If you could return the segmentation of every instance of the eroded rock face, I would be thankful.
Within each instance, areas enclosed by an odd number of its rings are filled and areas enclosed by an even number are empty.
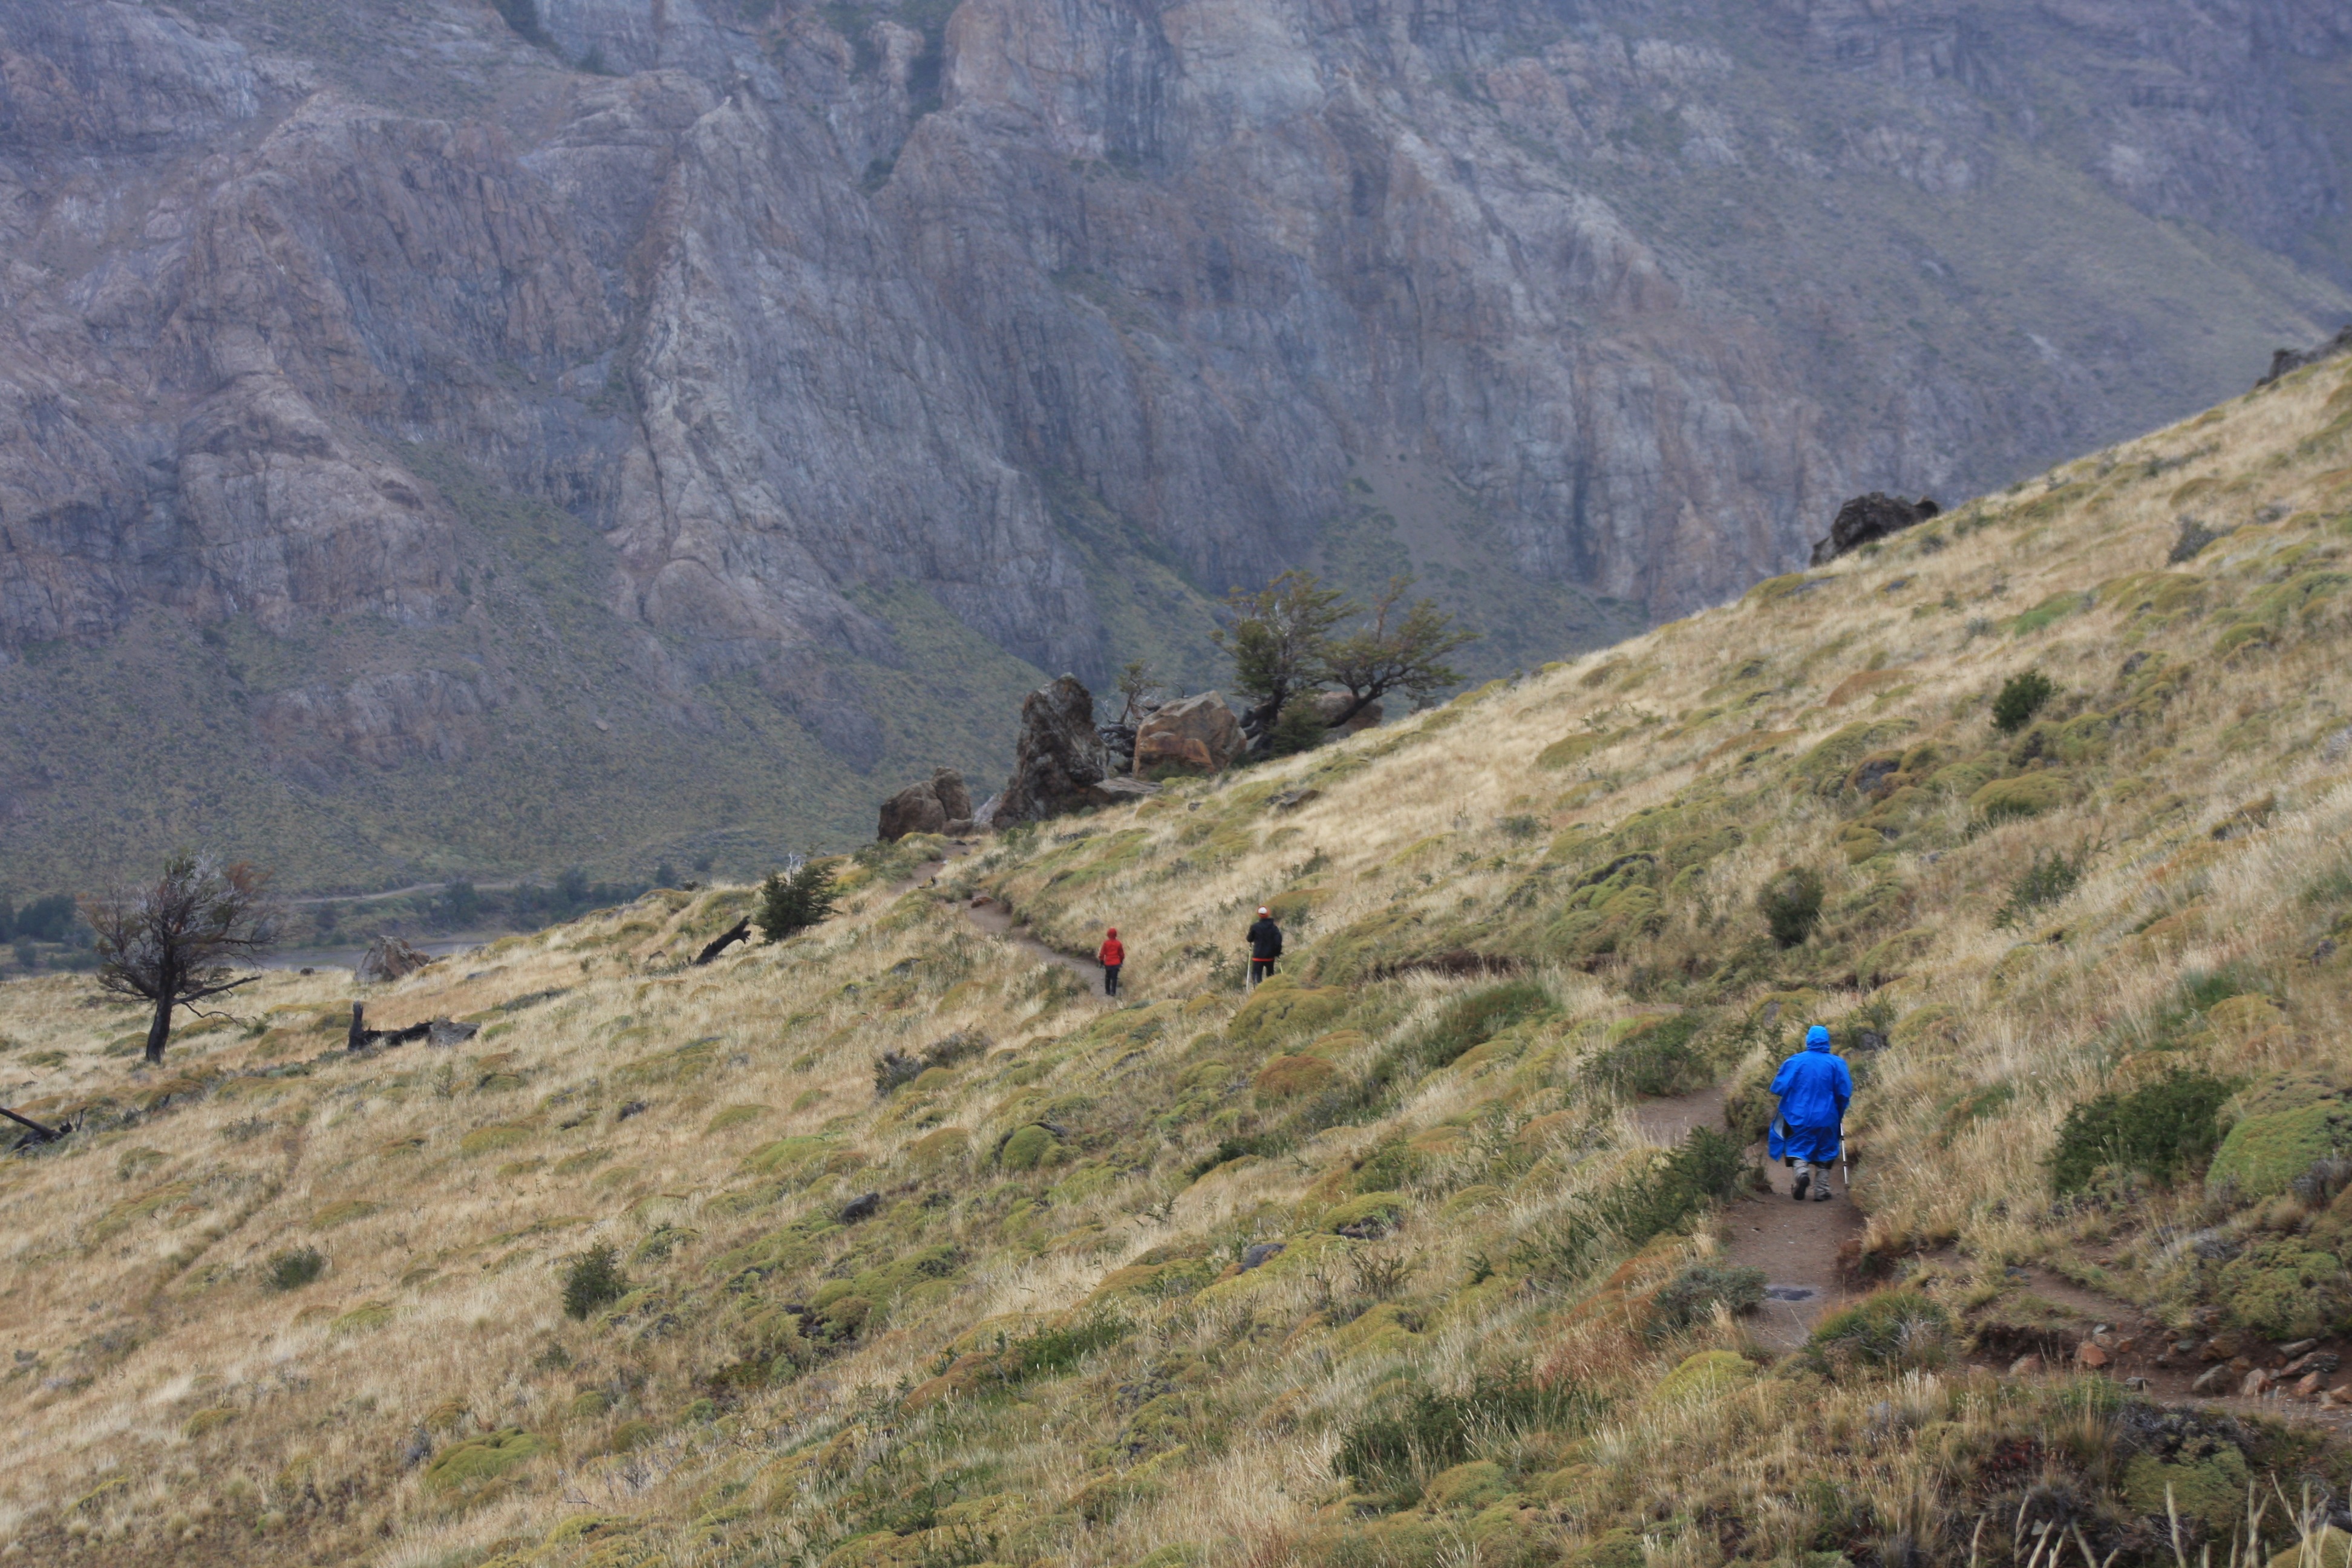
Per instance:
[[[1160,706],[1138,727],[1135,752],[1135,772],[1143,773],[1155,767],[1175,765],[1208,773],[1222,771],[1240,754],[1245,742],[1239,722],[1221,693],[1213,692],[1180,699]]]
[[[1210,595],[1383,528],[1416,563],[1459,571],[1470,605],[1506,582],[1547,585],[1592,611],[1557,633],[1570,641],[1718,599],[1805,557],[1811,519],[1857,489],[1976,489],[2234,392],[2286,322],[2319,337],[2351,310],[2342,134],[2308,100],[2352,53],[2352,23],[2336,0],[2266,0],[2258,16],[2195,5],[1715,0],[1665,13],[1640,0],[1441,7],[1374,0],[1336,11],[1309,0],[963,0],[956,8],[568,0],[496,7],[326,6],[291,31],[274,0],[207,0],[200,17],[124,0],[0,0],[0,666],[53,640],[101,647],[154,614],[279,638],[287,658],[248,660],[247,741],[306,790],[385,768],[511,766],[509,733],[585,747],[730,734],[726,705],[752,690],[845,776],[905,763],[867,671],[904,668],[919,616],[1039,668],[1105,671],[1128,654],[1104,629],[1133,550],[1165,558]],[[1980,226],[1981,189],[2029,163],[2000,233],[1947,247],[1919,211]],[[2039,82],[2054,74],[2098,139],[2063,153],[2033,128]],[[56,763],[0,743],[0,787],[42,826]],[[1996,262],[2063,228],[2072,258],[2024,282]],[[2168,225],[2199,226],[2277,254],[2173,245]],[[2161,252],[2162,287],[2115,287]],[[583,707],[566,664],[611,683]],[[565,656],[534,671],[515,650],[554,642]]]
[[[1829,535],[1816,543],[1810,557],[1810,565],[1821,566],[1871,542],[1881,540],[1940,514],[1940,506],[1927,496],[1914,502],[1876,491],[1847,500],[1835,514]]]
[[[1042,820],[1087,806],[1105,804],[1109,797],[1099,789],[1110,773],[1109,755],[1095,728],[1092,694],[1073,677],[1066,675],[1031,693],[1024,701],[1013,774],[995,804],[990,821],[999,829],[1022,822]]]

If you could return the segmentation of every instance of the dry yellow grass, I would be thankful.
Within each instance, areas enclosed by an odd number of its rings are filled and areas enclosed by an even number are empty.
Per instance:
[[[1580,1300],[1634,1300],[1713,1242],[1670,1236],[1614,1286],[1605,1248],[1571,1267],[1528,1261],[1652,1156],[1586,1068],[1631,1019],[1695,1007],[1727,1031],[1765,996],[1805,987],[1825,1017],[1880,1008],[1896,1036],[1856,1104],[1872,1254],[1895,1262],[1949,1243],[1954,1305],[1984,1299],[2002,1263],[2062,1247],[2076,1219],[2049,1211],[2039,1163],[2077,1100],[2189,1062],[2237,1075],[2346,1069],[2347,959],[2310,959],[2352,831],[2342,558],[2352,550],[2352,370],[2337,363],[1964,509],[1912,535],[1607,650],[1286,763],[995,843],[922,889],[888,857],[819,931],[688,970],[682,961],[747,895],[665,893],[364,993],[371,1022],[478,1016],[469,1046],[341,1056],[349,976],[275,974],[237,998],[236,1021],[182,1030],[161,1073],[136,1068],[136,1017],[64,977],[0,986],[0,1079],[35,1112],[87,1114],[71,1145],[0,1166],[13,1446],[0,1496],[0,1536],[114,1561],[733,1562],[1131,1563],[1175,1542],[1215,1561],[1450,1560],[1622,1553],[1710,1568],[1728,1549],[1690,1522],[1695,1491],[1738,1513],[1758,1560],[1813,1551],[1827,1504],[1790,1490],[1801,1443],[1868,1426],[1882,1404],[1947,1447],[1855,1448],[1838,1474],[1879,1537],[1948,1541],[1963,1458],[2028,1425],[2057,1445],[2064,1421],[2034,1393],[1965,1372],[1863,1387],[1778,1378],[1660,1405],[1645,1393],[1681,1355],[1745,1343],[1734,1321],[1653,1346]],[[1408,1385],[1451,1389],[1509,1362],[1565,1367],[1612,1411],[1596,1425],[1482,1437],[1508,1497],[1359,1527],[1332,1463],[1344,1431]],[[2121,711],[2137,656],[2189,673],[2084,755],[2012,774],[2066,780],[2058,809],[1988,825],[1960,790],[1925,791],[1885,847],[1853,836],[1864,801],[1806,772],[1817,746],[1875,724],[1862,751],[1990,755],[1986,703],[2008,674],[2039,667],[2085,712]],[[1458,947],[1525,961],[1542,1009],[1453,1066],[1414,1071],[1318,1124],[1253,1098],[1257,1067],[1310,1046],[1357,1085],[1494,983],[1374,965]],[[1106,1278],[1160,1249],[1207,1254],[1203,1281],[1258,1239],[1286,1247],[1265,1268],[1157,1297],[1116,1297],[1125,1335],[994,1397],[931,1384],[961,1353],[1094,1320]],[[1643,811],[1735,830],[1611,952],[1576,947],[1553,917]],[[967,923],[959,902],[985,885],[1074,952],[1117,924],[1130,952],[1124,1011]],[[1256,903],[1286,892],[1308,1012],[1288,1028],[1240,1017],[1240,934]],[[1818,867],[1856,930],[1782,956],[1761,941],[1756,891],[1792,864]],[[2161,1039],[2185,971],[2261,975],[2276,1013]],[[2033,851],[2097,846],[2080,889],[2012,931],[1990,916]],[[562,1266],[602,1242],[643,1292],[582,1322],[562,1312]],[[1400,1173],[1406,1218],[1384,1241],[1320,1229],[1382,1158]],[[851,1277],[884,1280],[866,1325],[829,1343],[783,1309]],[[990,1048],[880,1099],[873,1062],[968,1029]],[[517,1428],[544,1450],[462,1488],[436,1480],[460,1446]],[[2183,512],[2239,529],[2158,581]],[[307,1247],[327,1259],[315,1283],[270,1289],[271,1260]],[[1864,947],[1909,929],[1897,979],[1854,975]],[[999,1150],[1038,1123],[1055,1127],[1034,1170]],[[1370,1303],[1364,1260],[1394,1256],[1404,1275]],[[1717,1068],[1735,1074],[1776,1048],[1752,1032]],[[831,1216],[870,1190],[881,1212],[845,1226]],[[1998,1086],[1999,1101],[1955,1125],[1953,1105]],[[929,1247],[932,1271],[883,1277]]]

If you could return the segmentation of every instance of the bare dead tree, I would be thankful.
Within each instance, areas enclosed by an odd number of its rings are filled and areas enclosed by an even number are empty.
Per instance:
[[[175,1009],[223,994],[259,978],[257,974],[236,977],[235,968],[250,965],[276,941],[278,915],[267,894],[268,873],[244,862],[222,865],[215,858],[182,852],[173,856],[152,887],[84,901],[83,915],[98,934],[100,987],[114,994],[148,1000],[154,1007],[143,1058],[150,1065],[163,1062]]]

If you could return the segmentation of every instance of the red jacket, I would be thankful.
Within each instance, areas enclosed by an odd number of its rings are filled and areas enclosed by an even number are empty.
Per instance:
[[[1106,967],[1122,965],[1124,959],[1123,944],[1115,937],[1106,939],[1099,950],[1098,960]]]

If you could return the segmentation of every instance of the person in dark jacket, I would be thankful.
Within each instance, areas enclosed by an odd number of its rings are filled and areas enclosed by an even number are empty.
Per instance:
[[[1119,971],[1124,960],[1124,951],[1116,928],[1108,928],[1106,938],[1098,951],[1097,958],[1104,970],[1104,993],[1106,996],[1114,997],[1118,996]]]
[[[1770,1134],[1770,1155],[1801,1163],[1790,1195],[1802,1202],[1811,1187],[1814,1201],[1825,1201],[1833,1196],[1828,1177],[1839,1156],[1842,1120],[1853,1090],[1848,1065],[1832,1050],[1830,1031],[1821,1025],[1809,1027],[1804,1049],[1782,1063],[1770,1086],[1770,1092],[1779,1097],[1780,1109]]]
[[[1270,908],[1261,906],[1257,911],[1258,918],[1249,929],[1247,938],[1250,958],[1248,984],[1254,987],[1271,974],[1283,951],[1283,935],[1280,928],[1273,919]]]

